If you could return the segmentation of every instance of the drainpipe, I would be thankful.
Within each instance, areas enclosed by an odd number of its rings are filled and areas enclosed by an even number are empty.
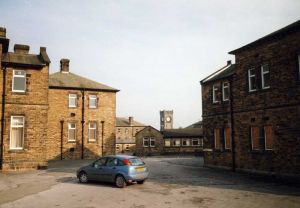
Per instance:
[[[102,156],[104,156],[103,152],[104,150],[104,143],[103,145],[104,139],[104,121],[101,121],[101,126],[102,124],[101,128],[102,126],[102,133],[101,131],[102,135],[102,147],[101,145],[102,152]],[[123,147],[122,148],[123,150]]]
[[[61,155],[60,159],[63,160],[63,128],[64,120],[62,120],[60,121],[61,127],[61,145],[60,150],[61,148],[60,154],[61,152],[60,156]]]
[[[234,117],[233,108],[233,89],[232,85],[233,81],[232,82],[233,77],[231,77],[229,81],[230,89],[230,109],[231,125],[231,134],[232,140],[231,138],[232,155],[232,171],[235,172],[236,167],[235,148],[235,138],[234,134],[235,136],[234,123],[234,119],[233,115]]]
[[[6,81],[6,65],[4,65],[2,69],[3,75],[3,85],[2,90],[3,88],[2,97],[2,107],[1,112],[2,110],[1,123],[1,148],[0,153],[1,151],[0,158],[0,168],[2,171],[3,165],[3,160],[4,152],[3,154],[4,148],[4,130],[5,114],[5,103]]]
[[[85,92],[83,89],[82,94],[82,118],[81,122],[82,128],[81,127],[82,131],[82,139],[81,144],[82,142],[81,149],[81,159],[84,159],[84,122],[85,124],[84,117],[84,107],[85,109],[84,103],[85,93],[83,92]]]

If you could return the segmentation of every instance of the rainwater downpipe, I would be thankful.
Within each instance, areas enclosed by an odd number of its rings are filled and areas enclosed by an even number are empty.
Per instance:
[[[1,120],[1,148],[0,153],[1,151],[0,158],[0,168],[2,171],[3,167],[3,160],[4,152],[3,154],[4,148],[4,131],[5,115],[5,103],[6,81],[6,65],[4,65],[2,69],[3,75],[3,85],[2,90],[3,88],[2,97],[2,106],[1,113],[2,111]]]

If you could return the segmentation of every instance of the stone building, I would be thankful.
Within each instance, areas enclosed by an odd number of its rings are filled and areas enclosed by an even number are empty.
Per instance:
[[[173,129],[173,110],[163,110],[161,111],[160,112],[160,130],[162,131],[166,129]]]
[[[235,66],[230,65],[201,81],[202,89],[204,142],[205,154],[204,160],[206,166],[215,166],[253,172],[268,173],[279,175],[300,175],[300,68],[300,20],[292,24],[244,46],[228,53],[235,55],[236,61]]]
[[[136,133],[140,131],[146,127],[147,126],[137,121],[135,121],[133,117],[125,118],[117,117],[116,120],[116,153],[123,153],[130,154],[135,152],[136,137]]]
[[[48,91],[49,69],[50,61],[46,52],[46,48],[41,47],[39,54],[33,54],[29,53],[30,46],[26,45],[14,44],[14,52],[8,52],[9,44],[9,39],[6,38],[6,28],[0,28],[0,57],[1,71],[0,76],[1,110],[0,114],[1,118],[1,134],[0,169],[5,170],[31,169],[46,166],[46,149],[47,127],[48,105]]]
[[[159,155],[163,154],[164,144],[163,136],[160,131],[151,126],[147,126],[142,130],[136,133],[136,143],[135,154],[139,156],[146,156]]]
[[[70,71],[68,59],[61,59],[60,64],[60,71],[50,75],[49,88],[49,102],[48,125],[47,156],[47,160],[64,159],[89,159],[98,157],[102,155],[115,154],[116,97],[116,89],[82,77],[71,72]]]

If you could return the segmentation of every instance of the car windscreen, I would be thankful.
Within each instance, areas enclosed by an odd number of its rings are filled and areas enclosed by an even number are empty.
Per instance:
[[[140,166],[145,164],[141,159],[137,158],[130,158],[129,161],[131,164],[131,165],[136,166]]]

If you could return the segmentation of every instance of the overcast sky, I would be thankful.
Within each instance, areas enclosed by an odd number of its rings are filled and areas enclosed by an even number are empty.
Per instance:
[[[0,0],[0,26],[7,27],[7,36],[10,40],[10,51],[15,43],[27,44],[31,46],[30,53],[39,53],[39,46],[45,46],[52,62],[50,66],[50,74],[59,70],[59,59],[64,58],[70,58],[70,71],[121,90],[117,95],[117,116],[122,117],[132,116],[142,123],[159,127],[159,111],[163,109],[174,110],[174,127],[184,127],[201,119],[202,114],[201,97],[201,88],[199,81],[226,64],[227,60],[234,60],[234,56],[227,53],[244,45],[300,19],[300,0],[211,0],[207,1],[197,0],[111,0],[79,1],[55,0],[50,1],[32,0]]]

